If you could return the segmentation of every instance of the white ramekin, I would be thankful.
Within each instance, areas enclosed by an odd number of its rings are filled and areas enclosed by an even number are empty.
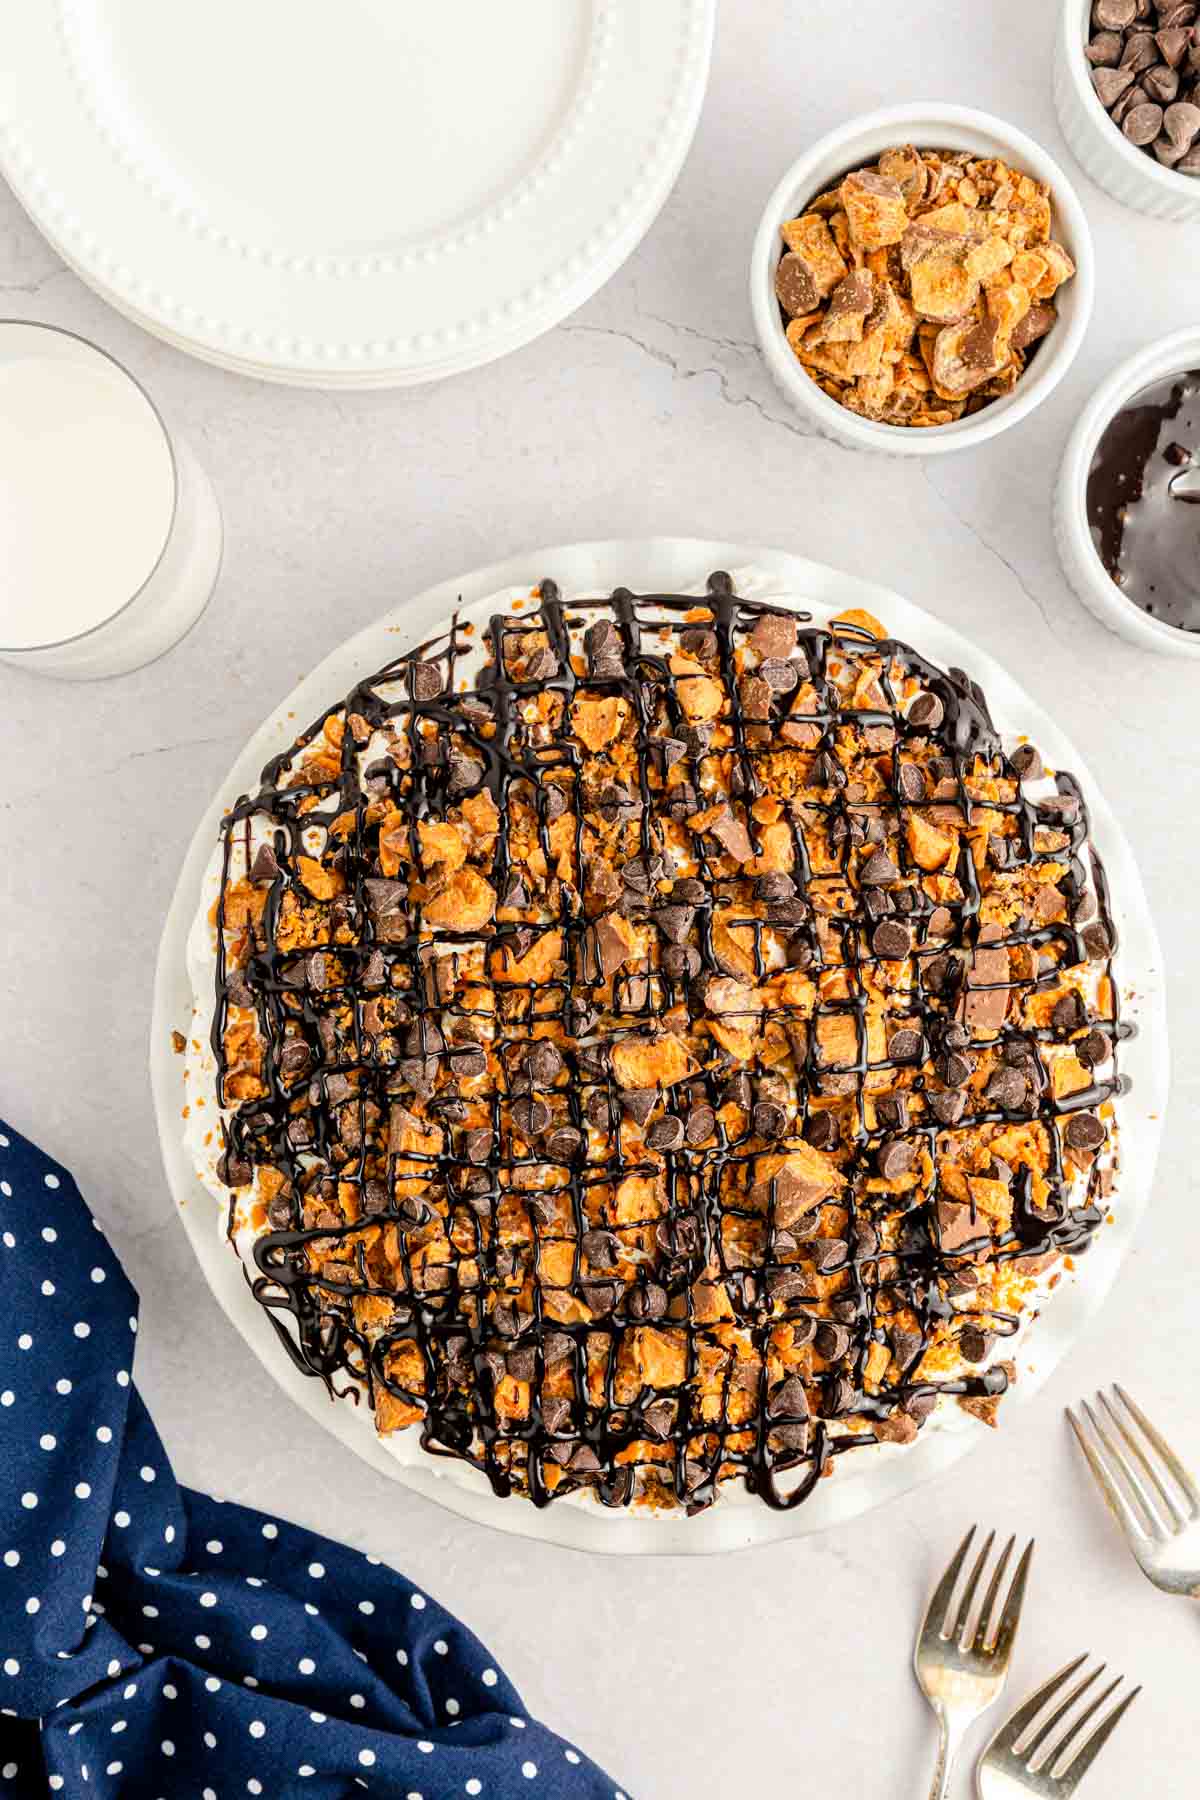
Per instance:
[[[1073,154],[1089,176],[1117,200],[1135,210],[1157,218],[1181,221],[1200,221],[1200,177],[1182,175],[1130,143],[1106,113],[1091,83],[1092,70],[1083,51],[1089,35],[1092,0],[1063,0],[1054,63],[1054,95],[1060,126]]]
[[[1141,390],[1167,376],[1200,367],[1200,330],[1192,328],[1161,339],[1126,361],[1099,388],[1072,431],[1062,465],[1054,499],[1054,532],[1062,567],[1077,596],[1103,625],[1142,648],[1168,655],[1200,658],[1200,634],[1187,633],[1151,617],[1125,597],[1109,576],[1095,548],[1088,521],[1086,494],[1089,473],[1100,438],[1113,417]]]
[[[818,140],[787,170],[769,199],[755,239],[751,264],[751,301],[757,333],[769,370],[783,394],[825,434],[849,445],[888,454],[930,456],[973,447],[1014,425],[1051,393],[1075,358],[1090,319],[1094,296],[1094,254],[1090,232],[1081,204],[1061,167],[1028,136],[991,115],[957,105],[916,102],[860,116]],[[902,143],[925,149],[967,150],[981,157],[996,157],[1048,184],[1052,192],[1054,234],[1075,261],[1077,274],[1055,296],[1060,318],[1013,391],[972,415],[947,425],[923,428],[890,425],[863,419],[828,397],[804,370],[787,342],[774,289],[774,276],[781,249],[780,227],[841,176],[875,160],[884,149]]]

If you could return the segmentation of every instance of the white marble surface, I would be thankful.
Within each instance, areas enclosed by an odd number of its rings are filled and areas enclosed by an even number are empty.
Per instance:
[[[1187,1112],[1200,1077],[1197,1031],[1195,667],[1138,653],[1094,624],[1067,590],[1053,554],[1047,501],[1071,420],[1099,377],[1136,346],[1196,319],[1195,233],[1126,214],[1079,176],[1101,263],[1096,319],[1077,366],[1042,412],[982,451],[924,466],[866,458],[807,436],[770,387],[752,343],[745,288],[748,248],[766,192],[804,142],[850,113],[906,97],[968,101],[1015,120],[1068,162],[1049,97],[1051,0],[933,0],[897,8],[885,0],[729,0],[699,135],[676,192],[637,255],[583,313],[493,368],[416,392],[342,397],[274,389],[201,366],[126,324],[68,274],[0,186],[0,312],[58,322],[97,338],[137,371],[205,460],[224,507],[228,552],[215,603],[187,641],[155,668],[97,687],[58,687],[0,667],[0,1111],[72,1163],[144,1295],[137,1375],[182,1478],[310,1522],[400,1564],[492,1642],[534,1709],[589,1749],[633,1795],[659,1800],[924,1793],[932,1727],[908,1670],[909,1641],[928,1585],[967,1521],[1038,1533],[1040,1554],[1012,1686],[1018,1693],[1085,1648],[1146,1683],[1147,1691],[1085,1788],[1094,1799],[1129,1794],[1144,1770],[1155,1791],[1178,1796],[1195,1788],[1200,1617],[1151,1591],[1126,1557],[1067,1443],[1061,1407],[1083,1389],[1119,1374],[1185,1445],[1200,1453],[1192,1380],[1198,1187]],[[894,585],[975,637],[1063,719],[1122,815],[1140,861],[1169,963],[1176,1076],[1156,1199],[1118,1291],[1048,1387],[941,1485],[821,1538],[706,1563],[598,1560],[513,1539],[461,1522],[357,1465],[276,1393],[210,1298],[167,1201],[145,1069],[151,971],[160,923],[193,822],[251,728],[301,671],[407,591],[538,542],[657,531],[777,543]]]

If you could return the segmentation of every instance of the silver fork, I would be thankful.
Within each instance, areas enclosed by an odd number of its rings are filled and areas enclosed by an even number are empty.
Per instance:
[[[973,1603],[996,1537],[993,1531],[988,1536],[974,1564],[959,1603],[954,1605],[954,1592],[976,1533],[971,1527],[931,1597],[916,1644],[914,1666],[917,1679],[939,1722],[939,1748],[930,1800],[945,1800],[953,1764],[967,1731],[982,1712],[998,1698],[1004,1686],[1025,1592],[1034,1545],[1031,1539],[1020,1558],[998,1618],[992,1623],[1000,1590],[1015,1543],[1010,1537],[994,1570],[977,1618],[973,1615]]]
[[[1089,1466],[1142,1571],[1153,1584],[1167,1592],[1200,1598],[1200,1489],[1178,1456],[1124,1389],[1114,1384],[1112,1391],[1119,1406],[1104,1393],[1098,1395],[1099,1414],[1085,1401],[1080,1405],[1090,1431],[1069,1408],[1066,1414]]]
[[[1031,1739],[1028,1734],[1041,1711],[1060,1694],[1088,1658],[1080,1656],[1034,1692],[999,1730],[981,1757],[975,1776],[981,1800],[1069,1800],[1141,1688],[1135,1686],[1081,1741],[1079,1736],[1109,1701],[1123,1680],[1119,1675],[1072,1720],[1063,1725],[1068,1713],[1105,1670],[1103,1663],[1080,1681],[1060,1702]]]

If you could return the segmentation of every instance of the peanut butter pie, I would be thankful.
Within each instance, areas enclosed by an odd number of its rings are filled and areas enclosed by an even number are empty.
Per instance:
[[[1103,1221],[1114,1164],[1119,1024],[1112,919],[1079,785],[1024,742],[1005,751],[982,692],[961,670],[937,668],[863,612],[818,625],[807,613],[744,597],[718,572],[703,593],[566,598],[551,579],[374,673],[312,723],[224,819],[213,902],[200,921],[211,960],[210,1169],[259,1299],[298,1366],[368,1407],[379,1434],[414,1434],[427,1454],[474,1464],[498,1494],[699,1511],[734,1483],[775,1509],[797,1506],[846,1453],[911,1442],[942,1402],[991,1421],[1014,1371],[1010,1340]]]

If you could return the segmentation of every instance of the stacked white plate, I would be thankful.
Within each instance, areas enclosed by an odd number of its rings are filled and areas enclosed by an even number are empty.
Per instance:
[[[7,0],[0,74],[0,170],[56,250],[104,299],[160,337],[221,366],[274,380],[323,387],[382,387],[427,381],[485,363],[540,335],[591,296],[633,251],[670,192],[694,134],[707,78],[716,0],[525,0],[511,8],[486,0],[340,0],[334,9],[310,0],[215,0],[184,10],[153,0]]]

